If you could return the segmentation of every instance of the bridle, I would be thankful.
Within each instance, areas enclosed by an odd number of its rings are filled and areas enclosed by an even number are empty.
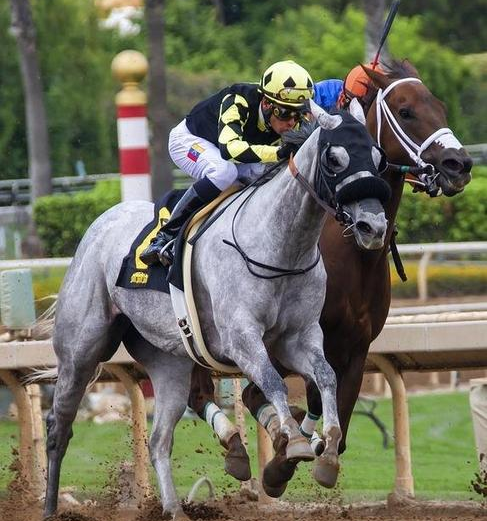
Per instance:
[[[434,132],[419,145],[406,134],[394,116],[386,101],[387,95],[397,86],[406,82],[423,83],[419,78],[412,77],[397,79],[384,89],[380,88],[377,93],[376,100],[376,109],[377,131],[376,140],[380,147],[381,141],[382,121],[387,122],[399,143],[408,154],[411,159],[415,164],[417,168],[408,168],[402,165],[389,164],[393,169],[405,173],[409,172],[417,178],[419,183],[430,196],[435,196],[441,194],[441,188],[437,185],[436,180],[440,173],[436,171],[434,165],[425,162],[421,156],[431,144],[436,143],[445,148],[462,148],[461,144],[454,135],[452,130],[448,128],[440,128]]]

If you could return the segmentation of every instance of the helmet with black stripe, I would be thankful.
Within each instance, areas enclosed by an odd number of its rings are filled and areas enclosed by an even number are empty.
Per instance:
[[[259,89],[271,102],[286,106],[300,108],[304,105],[307,100],[313,98],[313,81],[309,73],[302,67],[293,61],[289,60],[277,62],[271,65],[263,74],[260,82]]]

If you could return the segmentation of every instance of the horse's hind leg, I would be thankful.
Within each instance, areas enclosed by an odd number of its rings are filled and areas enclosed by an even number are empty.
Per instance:
[[[109,327],[105,324],[98,324],[99,327],[92,327],[90,331],[85,327],[78,339],[74,338],[68,341],[64,339],[56,339],[56,350],[59,359],[58,374],[52,408],[46,419],[47,429],[47,455],[48,459],[47,482],[44,512],[46,517],[55,513],[57,508],[60,473],[62,460],[66,452],[69,441],[72,436],[72,424],[76,416],[79,404],[84,394],[87,385],[94,374],[98,364],[112,355],[120,343],[122,330],[126,327],[127,323],[125,317],[119,316]],[[76,345],[76,349],[66,354],[69,345]],[[105,330],[100,339],[100,332]]]
[[[214,385],[209,370],[198,365],[196,363],[193,368],[191,379],[191,387],[188,405],[204,420],[209,424],[217,435],[222,446],[226,449],[225,460],[225,471],[235,478],[241,481],[245,481],[251,478],[250,462],[247,452],[242,442],[239,431],[230,421],[225,414],[215,403]]]
[[[154,391],[155,402],[154,419],[149,445],[151,460],[157,474],[164,514],[172,516],[174,520],[183,521],[190,521],[183,512],[173,482],[170,458],[172,452],[174,429],[185,410],[190,388],[190,376],[193,363],[189,358],[177,357],[163,352],[142,338],[133,328],[127,337],[124,337],[124,342],[130,354],[140,363],[144,366],[151,380]]]

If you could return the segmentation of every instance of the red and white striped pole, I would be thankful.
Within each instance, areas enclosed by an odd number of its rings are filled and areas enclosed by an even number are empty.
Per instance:
[[[132,50],[125,50],[118,54],[112,61],[112,74],[122,83],[122,90],[116,95],[118,139],[122,201],[133,200],[145,200],[152,201],[149,150],[149,133],[147,115],[147,96],[138,86],[147,74],[148,66],[147,60],[142,53]]]

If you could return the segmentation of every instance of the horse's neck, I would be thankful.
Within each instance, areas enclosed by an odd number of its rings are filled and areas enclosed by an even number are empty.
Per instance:
[[[264,240],[269,251],[273,248],[275,253],[279,250],[284,256],[297,258],[309,251],[314,249],[318,241],[324,218],[323,212],[304,189],[299,182],[295,180],[289,171],[289,167],[285,167],[270,181],[259,189],[252,199],[252,206],[247,209],[246,214],[252,222],[248,221],[252,234],[257,241]],[[313,184],[318,133],[315,132],[304,144],[294,159],[296,166],[303,177]]]
[[[384,177],[391,189],[391,198],[384,206],[386,217],[388,221],[388,229],[385,242],[384,251],[388,251],[393,232],[399,206],[403,191],[404,184],[404,180],[402,175],[398,173],[386,173]],[[366,109],[367,117],[367,129],[374,139],[379,143],[379,138],[377,135],[376,100],[375,97]],[[386,147],[384,147],[389,163],[407,164],[410,160],[409,159],[389,157]],[[382,142],[380,146],[385,146]]]

